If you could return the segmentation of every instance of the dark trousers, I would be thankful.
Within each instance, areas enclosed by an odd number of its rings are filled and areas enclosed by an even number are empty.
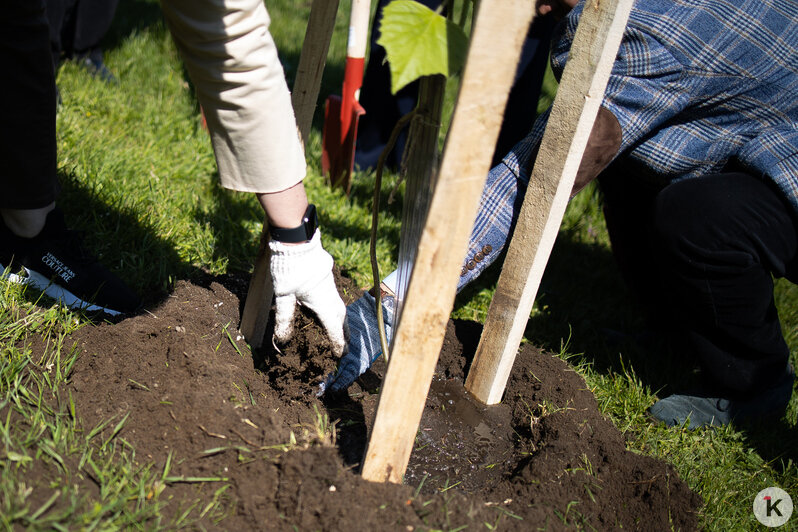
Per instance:
[[[47,8],[47,14],[50,25],[50,36],[54,66],[58,67],[62,54],[68,58],[75,56],[88,56],[95,60],[102,61],[102,51],[100,47],[100,42],[110,27],[118,4],[118,0],[46,0]]]
[[[798,230],[795,214],[778,190],[769,182],[744,173],[732,172],[679,181],[662,188],[636,183],[633,174],[612,169],[601,177],[605,203],[605,214],[614,250],[622,271],[632,288],[653,311],[652,315],[660,324],[682,333],[690,356],[695,356],[709,382],[733,395],[743,396],[763,390],[785,374],[790,351],[783,337],[773,294],[773,277],[785,277],[795,282],[798,278]]]
[[[359,101],[366,111],[365,115],[359,119],[355,158],[356,164],[362,169],[374,168],[398,120],[416,106],[418,94],[418,83],[414,82],[404,87],[395,95],[391,94],[389,65],[385,62],[385,49],[376,42],[380,37],[379,28],[383,9],[391,0],[380,0],[371,29],[370,50]],[[516,143],[527,135],[537,115],[537,105],[548,58],[549,45],[554,24],[552,17],[536,17],[528,33],[517,70],[515,82],[508,99],[507,107],[491,166],[495,166],[510,150]],[[406,130],[399,135],[395,147],[386,159],[386,167],[398,168],[404,150]],[[434,10],[441,4],[441,0],[415,0]]]
[[[0,122],[0,160],[3,166],[0,172],[3,189],[0,199],[0,208],[27,209],[44,207],[56,199],[56,98],[54,73],[50,51],[48,24],[43,0],[7,0],[3,15],[0,19],[0,61],[7,73],[6,79],[0,84],[0,101],[4,102],[3,118]]]

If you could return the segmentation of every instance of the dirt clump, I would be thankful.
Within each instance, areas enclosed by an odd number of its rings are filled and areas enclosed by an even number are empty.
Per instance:
[[[222,509],[205,515],[191,514],[197,527],[214,529],[311,530],[370,530],[483,529],[487,526],[513,530],[591,528],[598,529],[697,530],[701,498],[689,489],[669,464],[626,450],[623,435],[600,413],[595,399],[582,378],[559,359],[525,344],[519,353],[502,404],[487,408],[470,399],[462,384],[482,328],[478,323],[451,320],[403,485],[365,482],[357,473],[376,408],[385,363],[381,360],[344,394],[316,398],[317,385],[335,366],[322,330],[312,315],[297,314],[295,339],[277,351],[270,344],[252,354],[237,329],[246,282],[229,276],[196,284],[182,281],[161,305],[118,323],[83,327],[69,338],[80,352],[68,385],[80,422],[89,429],[107,420],[105,434],[125,419],[116,437],[129,443],[140,463],[153,462],[157,471],[169,464],[171,477],[214,477],[218,482],[168,484],[159,495],[167,518],[199,499],[201,510],[225,484]],[[357,297],[350,284],[344,293]]]

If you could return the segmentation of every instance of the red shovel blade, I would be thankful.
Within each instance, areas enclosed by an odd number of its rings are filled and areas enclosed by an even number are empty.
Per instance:
[[[322,134],[322,174],[329,179],[332,187],[340,186],[349,195],[352,173],[354,164],[355,146],[357,135],[357,129],[359,117],[365,114],[365,110],[356,100],[352,102],[352,107],[348,127],[345,132],[342,132],[341,110],[342,98],[336,95],[330,95],[326,101],[324,126]]]

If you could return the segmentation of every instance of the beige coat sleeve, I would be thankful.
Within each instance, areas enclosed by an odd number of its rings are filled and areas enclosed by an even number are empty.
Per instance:
[[[262,0],[162,0],[163,11],[175,42],[194,85],[208,125],[222,185],[226,188],[247,192],[277,192],[289,188],[302,180],[306,172],[306,164],[287,85],[275,44],[268,30],[270,19]]]

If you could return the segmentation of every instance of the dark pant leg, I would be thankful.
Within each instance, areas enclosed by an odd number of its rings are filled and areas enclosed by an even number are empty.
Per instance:
[[[671,328],[664,323],[668,320],[662,315],[662,307],[659,303],[663,289],[659,272],[660,264],[654,255],[655,249],[653,242],[653,207],[654,201],[662,186],[648,182],[640,177],[640,172],[619,160],[602,173],[598,180],[603,199],[603,213],[610,238],[613,255],[623,278],[637,304],[643,308],[648,318],[650,328],[669,334]]]
[[[770,183],[743,173],[727,173],[675,182],[657,194],[653,211],[655,244],[665,288],[665,308],[686,332],[689,343],[707,377],[723,388],[742,395],[760,391],[784,375],[788,361],[789,351],[782,334],[773,293],[773,276],[782,277],[796,265],[798,249],[798,232],[794,215],[786,202]]]
[[[3,117],[0,121],[0,160],[4,161],[0,173],[3,189],[0,201],[1,208],[28,209],[44,207],[56,199],[56,134],[55,130],[56,102],[54,72],[50,50],[49,28],[43,0],[9,0],[4,7],[4,13],[0,20],[0,61],[8,75],[0,86],[0,101],[5,103]]]
[[[72,12],[75,0],[45,0],[47,17],[49,25],[50,41],[54,67],[57,71],[61,61],[62,52],[71,47],[71,42],[64,42],[64,30],[65,26],[71,26],[72,22],[71,12]]]
[[[497,165],[514,146],[529,133],[537,115],[537,108],[549,55],[550,43],[555,21],[551,16],[535,17],[529,29],[524,45],[513,85],[507,101],[506,108],[492,161],[491,168]]]
[[[100,43],[110,27],[118,4],[118,0],[78,0],[75,10],[74,31],[72,38],[72,50],[75,55],[89,55],[95,60],[102,60],[102,54]]]
[[[370,39],[370,50],[359,101],[367,113],[358,120],[358,136],[356,144],[355,161],[356,165],[363,169],[375,168],[379,158],[387,143],[396,124],[402,116],[413,110],[416,105],[418,97],[418,82],[410,83],[395,94],[391,94],[390,69],[385,60],[386,56],[385,49],[376,42],[380,36],[379,28],[382,18],[382,10],[391,0],[380,0],[372,24]],[[386,159],[385,165],[390,168],[398,168],[403,153],[407,135],[407,128],[398,137],[394,148]],[[434,10],[440,5],[441,0],[415,0]]]

